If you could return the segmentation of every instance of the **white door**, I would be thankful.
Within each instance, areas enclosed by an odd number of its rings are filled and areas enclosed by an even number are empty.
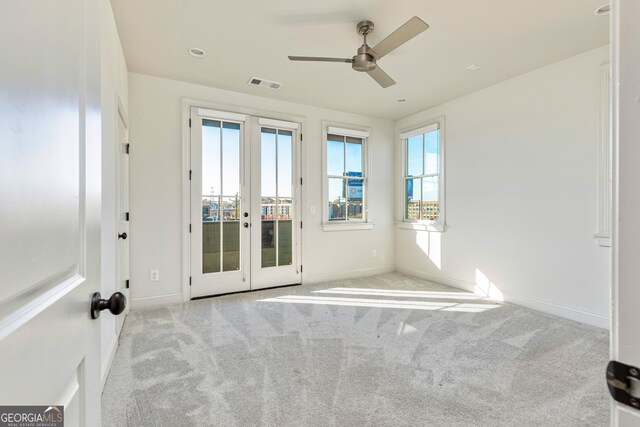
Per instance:
[[[612,332],[611,359],[631,367],[640,368],[640,311],[638,307],[640,295],[640,167],[640,72],[640,3],[636,0],[614,0],[612,4],[612,51],[613,135],[614,205],[612,247],[613,253]],[[612,426],[640,426],[640,370],[626,369],[622,383],[631,387],[631,406],[613,402]]]
[[[299,165],[300,131],[298,123],[258,118],[253,118],[252,153],[252,171],[251,258],[251,289],[257,289],[301,283],[301,270],[300,265],[301,255],[300,244],[302,223],[300,217],[300,198]]]
[[[123,110],[119,106],[118,111],[118,127],[117,131],[118,151],[116,162],[117,162],[117,216],[118,220],[117,267],[117,278],[116,291],[123,293],[128,300],[129,297],[129,250],[130,240],[129,223],[130,219],[129,206],[129,158],[130,146],[128,140],[128,134],[126,120]],[[116,317],[116,336],[119,336],[121,330],[125,319],[127,308],[124,314]]]
[[[249,208],[249,151],[245,135],[245,116],[196,108],[191,110],[191,222],[190,226],[191,244],[191,298],[250,290],[250,277],[249,245],[250,233]]]
[[[100,425],[100,362],[99,357],[100,323],[90,317],[91,294],[100,289],[101,135],[100,122],[100,4],[97,0],[0,1],[0,148],[0,404],[5,405],[59,405],[64,405],[65,426]],[[50,409],[48,413],[57,413],[58,409]]]
[[[254,117],[222,111],[216,111],[193,107],[191,111],[191,172],[191,221],[190,228],[191,298],[301,283],[300,248],[301,233],[300,206],[301,191],[299,158],[300,144],[300,127],[298,123]]]

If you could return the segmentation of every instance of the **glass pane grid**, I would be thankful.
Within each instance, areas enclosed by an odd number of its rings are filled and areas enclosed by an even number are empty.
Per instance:
[[[328,221],[364,221],[365,190],[364,161],[363,149],[364,139],[353,137],[331,134],[327,135],[327,167],[328,189]]]
[[[262,128],[261,133],[261,267],[265,268],[292,264],[293,256],[293,139],[293,132],[288,130]]]
[[[406,145],[405,187],[405,220],[412,221],[438,221],[440,217],[439,194],[441,153],[440,152],[440,129],[407,138]]]

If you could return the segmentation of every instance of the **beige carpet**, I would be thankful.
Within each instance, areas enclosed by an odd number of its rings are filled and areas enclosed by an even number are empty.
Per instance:
[[[199,425],[238,426],[608,426],[609,402],[603,374],[608,357],[608,332],[508,304],[501,305],[470,294],[394,273],[375,277],[233,295],[196,301],[186,304],[132,312],[128,315],[103,396],[103,425],[172,426]]]

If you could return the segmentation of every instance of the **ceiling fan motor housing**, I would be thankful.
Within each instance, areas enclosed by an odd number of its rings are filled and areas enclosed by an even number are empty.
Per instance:
[[[366,72],[373,70],[377,67],[376,60],[373,55],[369,53],[370,47],[364,43],[358,50],[358,54],[353,57],[352,68],[357,71]]]

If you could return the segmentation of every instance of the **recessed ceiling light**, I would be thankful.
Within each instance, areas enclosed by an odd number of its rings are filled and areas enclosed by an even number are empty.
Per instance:
[[[472,64],[466,67],[466,69],[470,71],[477,71],[481,68],[480,67],[474,64]]]
[[[606,15],[610,13],[610,4],[606,4],[601,6],[594,11],[594,15],[598,15],[598,16],[602,15]]]
[[[406,102],[406,98],[401,98],[397,99],[397,102],[401,103]]]
[[[191,48],[190,47],[189,52],[192,56],[200,58],[200,57],[204,57],[206,54],[207,53],[203,50],[199,48]]]

